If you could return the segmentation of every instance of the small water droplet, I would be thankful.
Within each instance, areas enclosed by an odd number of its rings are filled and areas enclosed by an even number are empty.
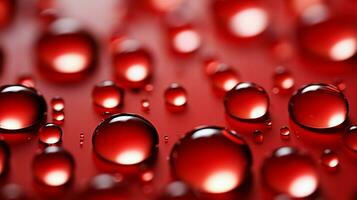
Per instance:
[[[62,137],[62,128],[54,124],[48,123],[41,128],[38,133],[39,139],[42,143],[50,145],[55,144],[60,142]]]
[[[339,159],[335,153],[330,149],[325,149],[322,154],[320,159],[321,161],[321,163],[328,171],[333,172],[337,171],[339,164]]]
[[[164,94],[165,100],[165,101],[169,106],[182,107],[186,105],[187,101],[187,93],[185,89],[183,87],[176,83],[173,83],[166,89]]]
[[[289,140],[290,138],[290,129],[288,127],[284,126],[285,127],[281,127],[280,130],[280,136],[282,140]]]
[[[62,97],[58,96],[54,97],[51,100],[51,106],[53,110],[53,111],[57,112],[61,112],[63,111],[65,106],[64,103],[64,99]]]
[[[124,90],[123,90],[119,87],[112,81],[105,81],[98,83],[94,88],[92,92],[92,97],[94,104],[102,108],[107,109],[111,109],[120,107],[123,103],[124,94]]]
[[[263,132],[259,130],[255,130],[252,134],[253,138],[253,141],[257,144],[262,144],[264,141],[264,136]]]
[[[143,99],[141,102],[141,110],[145,112],[149,112],[150,110],[150,103],[148,99]]]

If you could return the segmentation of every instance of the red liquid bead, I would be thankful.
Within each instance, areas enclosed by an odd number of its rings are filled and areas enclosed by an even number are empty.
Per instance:
[[[150,110],[150,101],[148,99],[145,99],[141,100],[141,110],[145,112],[149,112]]]
[[[233,190],[242,184],[246,179],[251,166],[251,154],[248,146],[245,141],[234,132],[220,127],[202,127],[204,128],[195,129],[187,134],[179,141],[175,145],[171,153],[170,160],[174,174],[193,188],[203,192],[212,193],[224,193]]]
[[[224,93],[232,89],[239,81],[239,74],[231,67],[225,64],[222,63],[215,67],[217,68],[211,70],[207,69],[209,72],[212,85],[215,90],[220,93]],[[214,67],[213,65],[212,68]]]
[[[132,89],[136,89],[143,88],[149,82],[152,77],[153,69],[153,59],[151,55],[147,50],[142,47],[138,41],[132,40],[123,40],[117,45],[115,49],[112,53],[112,61],[114,69],[114,73],[116,78],[120,84],[124,87]]]
[[[256,1],[246,1],[224,0],[216,0],[213,5],[213,10],[216,22],[220,28],[234,36],[240,38],[250,38],[255,37],[263,33],[267,28],[269,24],[269,16],[265,8]]]
[[[357,153],[357,126],[353,125],[354,126],[349,127],[343,136],[343,141],[346,147],[353,151]]]
[[[176,181],[167,185],[163,193],[160,197],[159,200],[195,200],[197,199],[194,194],[186,184],[180,181]]]
[[[8,85],[0,87],[0,130],[3,132],[12,132],[30,130],[37,128],[46,118],[47,108],[45,100],[36,90],[19,85]]]
[[[75,164],[72,155],[60,147],[54,146],[50,146],[46,148],[45,147],[44,151],[36,155],[33,161],[33,174],[35,179],[39,182],[48,186],[61,186],[69,182],[73,176],[74,170],[74,166]]]
[[[48,79],[53,81],[70,82],[78,81],[87,76],[87,74],[93,70],[96,65],[97,59],[97,44],[91,34],[81,28],[77,23],[77,22],[70,19],[60,19],[55,21],[49,26],[48,30],[44,32],[37,42],[37,48],[36,53],[37,64],[41,73]]]
[[[25,76],[20,76],[17,81],[17,83],[26,87],[33,88],[35,88],[35,81],[32,77],[28,75],[23,75]]]
[[[168,36],[171,48],[174,52],[181,54],[189,54],[194,52],[198,50],[202,44],[202,40],[200,35],[196,29],[191,26],[193,25],[187,24],[182,24],[178,25],[168,25],[170,26],[168,30]]]
[[[267,116],[268,112],[269,104],[269,98],[267,94],[263,88],[253,83],[246,82],[242,82],[237,84],[234,88],[226,93],[224,100],[224,104],[226,113],[235,118],[241,120],[254,121],[262,119]]]
[[[166,103],[169,105],[179,107],[186,105],[187,101],[187,95],[186,91],[183,87],[176,83],[173,83],[166,89],[164,94]]]
[[[65,115],[63,111],[59,111],[61,112],[53,112],[52,115],[53,123],[58,124],[56,125],[61,125],[63,124],[65,119]]]
[[[137,115],[124,113],[122,114],[114,115],[106,119],[96,128],[92,138],[93,147],[95,152],[102,158],[108,161],[123,165],[132,165],[137,164],[149,159],[154,153],[158,144],[158,134],[154,126],[148,121],[142,117]]]
[[[280,135],[281,139],[286,140],[288,140],[290,137],[290,130],[289,128],[285,126],[286,127],[281,127],[280,130]]]
[[[300,44],[304,51],[308,52],[312,55],[318,58],[330,61],[344,61],[349,59],[356,55],[357,49],[357,29],[355,23],[345,19],[330,19],[332,20],[325,21],[321,23],[309,26],[301,27],[298,33],[299,44]]]
[[[340,126],[347,120],[348,116],[348,103],[343,93],[339,90],[335,86],[326,84],[310,84],[298,90],[295,95],[292,96],[289,102],[289,109],[290,117],[298,124],[306,128],[311,128],[317,130],[325,130],[335,128]]]
[[[51,99],[51,106],[53,111],[60,112],[64,110],[64,101],[62,97],[57,96]]]
[[[339,160],[336,154],[330,149],[325,149],[322,154],[321,157],[321,163],[327,170],[332,172],[336,171],[339,165]]]
[[[149,170],[145,170],[141,175],[141,180],[144,182],[149,182],[153,180],[154,179],[154,175],[153,171]]]
[[[253,135],[253,141],[257,144],[262,144],[264,141],[264,136],[263,132],[262,132],[258,130],[256,130],[255,132],[254,130],[252,137]]]
[[[122,89],[117,86],[114,82],[110,81],[104,81],[99,83],[93,88],[92,95],[93,103],[98,106],[106,109],[110,109],[119,107],[123,104],[124,92]]]
[[[10,149],[8,145],[5,141],[0,141],[0,176],[2,176],[8,171],[10,162]]]
[[[16,4],[17,4],[15,0],[0,0],[0,29],[6,28],[13,20],[15,13],[16,8]]]
[[[294,86],[294,80],[290,72],[284,68],[282,67],[278,67],[275,71],[274,75],[273,76],[274,85],[273,92],[276,93],[282,93],[290,91]]]
[[[262,168],[262,174],[265,184],[278,193],[282,193],[295,198],[301,198],[309,196],[316,191],[319,184],[319,179],[317,170],[315,165],[311,158],[307,155],[301,154],[295,149],[291,147],[281,147],[274,151],[272,156],[267,158],[264,162]]]
[[[62,135],[62,128],[54,124],[48,123],[50,124],[47,124],[40,129],[38,135],[41,142],[49,145],[54,144],[55,144],[61,141]]]

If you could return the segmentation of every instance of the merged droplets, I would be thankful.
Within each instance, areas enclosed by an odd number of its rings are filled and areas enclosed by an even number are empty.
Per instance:
[[[10,160],[10,149],[8,145],[5,141],[1,141],[0,139],[0,177],[5,175],[9,168]]]
[[[291,74],[288,70],[283,67],[278,67],[275,71],[274,75],[273,76],[274,85],[273,92],[276,93],[283,93],[288,92],[292,90],[294,86],[294,80]]]
[[[262,168],[262,174],[264,182],[273,190],[278,193],[285,194],[295,198],[300,198],[307,197],[314,193],[318,187],[319,183],[319,179],[317,170],[315,165],[311,158],[308,156],[300,153],[295,149],[291,147],[281,147],[274,151],[272,156],[267,158],[264,162]]]
[[[153,69],[153,59],[149,51],[143,48],[139,42],[135,40],[123,39],[115,47],[112,53],[112,60],[114,71],[115,76],[121,86],[132,89],[136,89],[143,88],[149,82],[152,77]]]
[[[41,128],[38,133],[39,139],[42,143],[50,145],[55,144],[60,142],[62,137],[62,131],[61,127],[51,123],[48,123]]]
[[[251,155],[250,150],[245,141],[234,132],[220,127],[204,127],[202,128],[194,129],[177,142],[172,150],[170,158],[173,172],[179,179],[184,181],[191,187],[200,191],[210,193],[223,193],[231,191],[241,185],[246,179],[251,166]],[[196,166],[204,166],[203,168]]]
[[[158,134],[154,126],[148,121],[142,117],[137,115],[124,113],[122,114],[114,115],[106,119],[96,128],[92,138],[93,147],[96,154],[106,160],[117,164],[126,165],[132,165],[137,164],[149,159],[154,154],[158,144]]]
[[[176,83],[173,83],[166,89],[164,94],[165,100],[166,103],[171,106],[179,107],[183,107],[187,102],[187,93],[185,89],[180,85]]]
[[[255,37],[263,33],[267,28],[269,24],[269,16],[265,8],[256,1],[248,1],[220,0],[216,0],[213,5],[213,9],[216,21],[220,28],[238,38],[250,38]]]
[[[36,55],[37,63],[41,73],[48,79],[55,81],[67,82],[78,81],[87,76],[87,74],[93,70],[96,64],[97,58],[97,44],[91,34],[81,28],[77,23],[77,22],[70,19],[60,19],[53,22],[45,33],[38,39]]]
[[[319,130],[325,130],[339,127],[347,120],[348,116],[348,104],[347,100],[344,95],[339,89],[332,85],[324,84],[310,84],[299,89],[291,98],[289,102],[289,109],[290,117],[298,124],[304,127]]]
[[[265,90],[261,87],[253,83],[246,82],[242,82],[237,84],[234,88],[226,93],[224,100],[224,104],[227,115],[228,114],[234,118],[241,120],[254,121],[258,120],[263,119],[268,115],[269,103],[269,98]]]
[[[99,83],[93,88],[92,95],[93,103],[98,106],[105,109],[111,109],[120,107],[123,103],[124,93],[125,92],[114,83],[115,82],[109,81],[104,81]]]
[[[357,153],[357,127],[356,125],[352,125],[354,126],[349,127],[345,133],[344,133],[343,137],[343,141],[346,147],[353,151]]]
[[[46,118],[47,108],[45,100],[35,89],[30,88],[20,85],[7,85],[0,87],[0,130],[4,132],[13,132],[25,130],[30,130],[39,126]]]
[[[54,146],[50,146],[46,148],[42,152],[36,155],[33,161],[33,173],[34,177],[38,182],[48,186],[61,186],[66,184],[72,179],[74,171],[74,159],[71,154],[60,147]]]

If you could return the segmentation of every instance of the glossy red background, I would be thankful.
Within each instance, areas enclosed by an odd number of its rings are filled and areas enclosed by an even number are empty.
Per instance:
[[[92,153],[91,137],[94,130],[101,120],[101,116],[96,113],[92,106],[91,91],[96,82],[113,78],[107,42],[116,24],[122,24],[129,36],[141,40],[152,52],[155,59],[155,66],[153,83],[155,88],[152,94],[143,92],[137,93],[126,91],[123,111],[141,114],[155,125],[160,135],[159,154],[154,168],[155,178],[149,186],[153,190],[147,193],[143,192],[141,184],[133,183],[133,200],[153,199],[171,178],[167,158],[174,143],[180,136],[195,127],[203,125],[227,125],[224,112],[222,99],[214,95],[209,82],[203,73],[200,53],[187,57],[178,57],[170,52],[166,43],[165,27],[162,22],[160,16],[144,8],[140,2],[132,6],[133,11],[127,19],[121,21],[122,10],[115,5],[116,0],[65,0],[57,2],[61,15],[78,18],[87,29],[91,31],[99,41],[101,49],[100,63],[95,72],[86,79],[74,84],[62,85],[48,82],[39,76],[33,63],[34,53],[33,45],[40,31],[34,12],[34,1],[20,0],[15,23],[1,33],[0,40],[5,52],[6,60],[1,76],[1,84],[10,84],[15,83],[19,75],[32,74],[36,82],[36,87],[45,97],[48,103],[53,96],[60,95],[65,99],[65,116],[63,146],[72,153],[76,161],[76,169],[73,189],[77,191],[85,186],[89,179],[100,171],[95,164]],[[272,56],[267,43],[239,44],[225,40],[215,29],[208,0],[190,1],[192,13],[196,13],[195,24],[205,41],[201,52],[214,52],[224,61],[233,65],[241,75],[242,80],[255,82],[263,86],[269,93],[271,104],[270,111],[272,118],[273,128],[264,132],[265,140],[262,145],[253,144],[251,134],[244,135],[250,145],[253,155],[253,179],[251,188],[238,199],[262,199],[270,197],[265,190],[260,177],[260,167],[264,158],[270,154],[273,149],[283,145],[293,145],[311,154],[317,163],[324,148],[329,147],[335,150],[340,159],[340,171],[335,174],[328,173],[318,166],[321,178],[321,196],[325,199],[352,199],[357,192],[357,157],[343,147],[339,139],[333,146],[320,142],[298,139],[294,130],[290,141],[281,141],[279,134],[279,127],[289,125],[287,106],[289,95],[275,95],[270,91],[273,85],[272,76],[276,66],[282,64]],[[350,121],[357,124],[357,66],[343,66],[332,71],[301,63],[296,55],[292,61],[283,63],[293,74],[297,87],[312,82],[331,82],[340,77],[347,85],[345,92],[350,104]],[[11,169],[6,181],[17,183],[23,186],[28,194],[37,197],[41,196],[33,181],[31,166],[33,156],[38,148],[37,138],[28,142],[12,147]],[[273,21],[272,29],[280,34],[285,35],[294,40],[294,27],[288,11],[284,8],[282,0],[265,0]],[[184,113],[171,113],[166,109],[163,97],[164,90],[171,82],[177,82],[183,85],[188,93],[188,107]],[[357,3],[353,0],[337,0],[331,1],[333,13],[349,13],[357,16]],[[151,104],[150,113],[141,112],[140,103],[143,98],[149,99]],[[86,138],[82,148],[79,144],[79,136],[83,132]],[[72,195],[68,192],[59,199],[66,199]],[[164,135],[169,136],[168,143],[164,143]]]

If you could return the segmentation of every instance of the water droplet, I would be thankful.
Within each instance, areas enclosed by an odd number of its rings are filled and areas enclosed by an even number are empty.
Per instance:
[[[51,100],[51,106],[53,110],[54,111],[59,112],[63,111],[65,106],[64,105],[64,101],[62,97],[58,96],[54,97]]]
[[[41,128],[38,133],[39,139],[42,143],[49,144],[47,145],[55,144],[61,141],[62,135],[62,128],[54,124],[48,123]]]
[[[37,129],[40,124],[46,119],[47,106],[44,98],[35,89],[29,88],[19,85],[8,85],[0,87],[0,127],[1,131],[6,132],[15,132],[17,131]]]
[[[79,141],[81,148],[83,146],[84,142],[84,136],[85,138],[84,133],[80,133],[79,137]]]
[[[37,45],[36,57],[37,61],[37,65],[44,77],[50,80],[64,82],[77,81],[87,76],[88,73],[91,72],[96,65],[97,57],[97,45],[91,34],[81,28],[76,21],[69,19],[60,19],[55,21],[50,25],[48,30],[39,38]]]
[[[291,98],[289,102],[289,109],[290,117],[298,124],[302,126],[307,128],[311,128],[317,130],[324,130],[329,129],[336,128],[342,125],[346,120],[348,116],[348,104],[347,100],[342,92],[332,85],[324,84],[311,84],[299,89]]]
[[[149,170],[145,170],[145,171],[141,173],[141,180],[144,182],[148,182],[153,180],[154,179],[154,175],[153,171]]]
[[[94,151],[101,157],[106,160],[123,165],[132,165],[140,163],[150,158],[155,152],[158,142],[158,134],[154,126],[148,121],[142,117],[137,115],[124,113],[120,114],[114,115],[104,120],[96,129],[92,137]]]
[[[188,54],[192,53],[196,51],[200,48],[202,41],[201,42],[201,37],[197,30],[192,27],[192,25],[188,24],[183,24],[185,25],[180,24],[179,26],[173,26],[171,25],[168,32],[170,40],[171,47],[174,51],[175,52],[181,54]]]
[[[117,45],[115,50],[112,53],[112,59],[114,70],[115,76],[118,81],[120,85],[126,88],[136,89],[143,88],[150,80],[152,76],[153,70],[153,59],[149,51],[143,48],[138,41],[132,40],[123,40]]]
[[[346,147],[347,147],[351,150],[357,153],[357,126],[355,125],[351,126],[350,126],[344,134],[343,137],[343,141]]]
[[[288,127],[284,126],[285,127],[281,127],[280,130],[280,136],[282,140],[289,140],[290,138],[290,129]]]
[[[210,76],[211,82],[214,89],[219,93],[224,93],[230,90],[236,86],[239,81],[239,76],[237,72],[231,67],[227,65],[222,63],[217,66]]]
[[[17,81],[17,83],[26,87],[33,88],[35,88],[35,82],[33,78],[31,77],[33,76],[27,75],[22,75],[24,76],[20,76]]]
[[[253,83],[243,82],[237,84],[234,88],[226,93],[224,100],[224,104],[226,113],[235,118],[241,120],[255,121],[263,119],[268,115],[269,102],[269,98],[265,90],[261,87]]]
[[[141,102],[141,110],[145,112],[149,112],[150,110],[150,103],[148,99],[143,99]]]
[[[63,124],[65,119],[65,115],[64,112],[52,112],[52,116],[53,122],[54,123],[58,125],[62,125]]]
[[[252,135],[253,137],[253,141],[257,144],[262,144],[264,141],[264,136],[263,132],[259,130],[255,130]]]
[[[322,154],[321,157],[321,164],[329,171],[333,172],[337,171],[339,164],[339,159],[335,153],[330,149],[325,149]]]
[[[167,144],[169,139],[169,136],[165,135],[164,138],[164,143]]]
[[[180,107],[182,107],[186,105],[187,101],[187,94],[185,88],[176,83],[173,83],[166,89],[164,94],[166,103],[171,106]]]
[[[33,161],[33,170],[34,178],[39,182],[48,186],[61,186],[69,182],[73,176],[74,170],[74,160],[71,154],[60,147],[56,146],[50,146],[46,148],[45,147],[44,151],[36,155]]]
[[[273,92],[276,93],[284,93],[288,92],[292,90],[294,86],[294,80],[291,74],[288,70],[283,67],[277,67],[273,76],[274,85]]]
[[[248,172],[251,166],[251,155],[249,147],[243,139],[234,132],[220,127],[204,127],[192,130],[176,143],[171,153],[170,159],[173,171],[178,178],[184,181],[192,187],[198,190],[209,193],[222,193],[230,191],[238,187],[245,181]],[[198,166],[205,166],[204,168],[196,167]]]
[[[9,169],[10,159],[10,149],[8,145],[5,141],[0,140],[0,176],[2,176],[7,173],[8,169]]]
[[[334,81],[333,85],[335,85],[340,91],[344,91],[346,88],[346,84],[343,80],[339,79],[338,79]]]
[[[0,9],[2,12],[0,16],[0,29],[3,29],[7,27],[13,20],[15,15],[16,5],[16,1],[12,0],[2,0],[0,5]]]
[[[309,156],[300,153],[295,149],[291,147],[281,147],[274,151],[272,156],[268,157],[264,162],[262,168],[262,174],[264,182],[272,189],[278,193],[282,193],[294,198],[302,198],[310,196],[311,194],[315,192],[319,184],[319,179],[317,170],[315,164]]]
[[[122,89],[117,86],[114,82],[110,81],[105,81],[98,83],[94,88],[92,92],[92,96],[94,104],[101,107],[105,109],[111,109],[119,107],[123,104],[124,92]]]
[[[229,33],[235,37],[240,38],[252,38],[257,36],[263,33],[267,28],[269,24],[269,17],[266,9],[256,2],[248,1],[215,1],[213,5],[214,13],[216,22],[219,28]]]

